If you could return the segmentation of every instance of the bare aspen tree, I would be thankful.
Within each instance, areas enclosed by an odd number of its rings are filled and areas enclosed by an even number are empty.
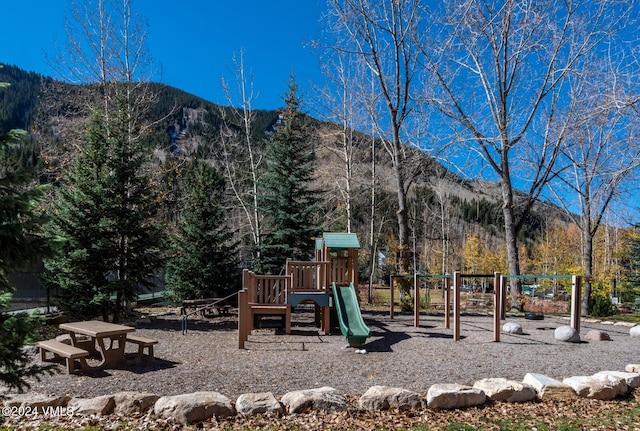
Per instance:
[[[44,135],[38,138],[44,140],[51,139],[47,134],[50,129],[58,141],[57,149],[44,149],[43,158],[46,164],[49,175],[57,181],[60,177],[61,173],[81,146],[79,140],[92,112],[100,108],[108,121],[108,102],[110,97],[105,84],[111,81],[118,62],[114,57],[116,51],[110,48],[110,35],[113,31],[111,19],[104,0],[97,0],[88,2],[70,1],[70,11],[65,17],[64,27],[67,38],[57,52],[48,55],[48,62],[57,78],[44,87],[44,103],[41,105],[36,133]],[[90,87],[83,84],[97,84],[103,89],[102,95],[98,94]],[[73,96],[68,94],[66,84],[78,85]]]
[[[640,99],[639,78],[636,65],[625,57],[632,52],[619,52],[624,57],[614,63],[611,58],[597,59],[592,62],[593,67],[572,76],[569,94],[577,112],[573,114],[569,132],[561,149],[561,169],[549,187],[555,197],[556,202],[579,228],[582,236],[582,257],[585,277],[582,313],[588,314],[594,273],[594,241],[596,234],[610,211],[617,211],[626,205],[624,201],[637,187],[638,174],[640,170],[640,120],[637,109]],[[621,49],[621,43],[616,41],[615,45]]]
[[[434,108],[442,114],[441,121],[465,133],[467,137],[460,144],[474,152],[490,167],[494,177],[501,185],[506,245],[510,274],[520,275],[518,235],[535,202],[554,173],[566,129],[568,116],[560,117],[557,111],[567,103],[566,96],[567,80],[570,75],[592,67],[589,54],[602,48],[607,36],[625,27],[632,3],[613,0],[581,2],[531,1],[486,1],[465,0],[445,2],[433,11],[434,23],[427,31],[430,37],[423,46],[428,79],[424,87],[432,92],[428,98]],[[520,287],[516,278],[511,278],[512,306],[516,306]],[[524,189],[522,197],[516,197],[515,188]]]
[[[146,27],[141,18],[135,15],[132,8],[132,0],[117,0],[120,7],[114,6],[114,14],[122,24],[115,30],[120,32],[120,37],[115,40],[113,48],[118,55],[113,79],[123,84],[122,89],[126,94],[126,104],[128,111],[128,138],[130,142],[142,141],[153,124],[157,124],[162,119],[155,119],[149,120],[147,115],[151,105],[157,101],[157,94],[151,90],[150,84],[152,69],[151,59],[146,47],[147,32]]]
[[[242,129],[240,135],[232,132],[227,119],[227,109],[221,107],[220,111],[223,122],[220,132],[220,137],[223,148],[224,171],[229,185],[244,215],[251,234],[252,245],[259,254],[261,235],[261,218],[258,203],[258,188],[262,158],[256,147],[253,134],[253,124],[255,120],[255,113],[252,106],[255,96],[253,85],[250,77],[248,77],[244,61],[244,54],[242,50],[234,59],[236,89],[232,90],[228,81],[222,78],[222,86],[230,106],[239,106],[231,109],[232,121],[236,124],[240,124]],[[227,146],[242,146],[248,160],[243,160],[239,163],[234,163],[229,157],[232,150]],[[246,174],[250,177],[247,185]]]
[[[375,108],[376,104],[375,79],[373,72],[371,72],[371,76],[368,95],[366,99],[366,103],[369,108],[370,132],[371,166],[370,189],[370,221],[369,225],[370,257],[370,273],[368,293],[368,303],[373,304],[373,295],[378,259],[378,240],[381,236],[379,231],[383,225],[383,220],[379,221],[378,232],[376,232],[376,206],[377,202],[376,197],[377,184],[376,177],[376,135]]]
[[[368,144],[362,141],[367,137],[357,130],[363,130],[366,112],[364,103],[366,97],[363,93],[361,77],[363,66],[357,59],[341,53],[336,53],[332,60],[325,63],[323,72],[330,84],[319,90],[320,109],[328,123],[320,129],[320,140],[322,147],[337,159],[340,169],[336,170],[333,164],[329,164],[327,172],[317,171],[316,175],[324,184],[321,188],[338,191],[328,195],[326,199],[331,199],[331,195],[337,196],[338,201],[329,206],[339,209],[341,214],[333,214],[327,217],[332,223],[339,222],[345,227],[347,232],[353,232],[353,211],[355,196],[368,186],[358,181],[362,176],[358,174],[363,160],[355,160],[358,148]]]
[[[139,94],[138,90],[151,79],[151,60],[146,47],[146,27],[143,22],[132,10],[132,0],[92,0],[84,2],[74,1],[65,22],[67,40],[63,51],[57,54],[50,62],[56,73],[63,81],[73,84],[99,84],[106,88],[101,97],[104,104],[108,103],[111,95],[107,90],[114,91],[114,83],[128,84],[127,89],[129,98],[136,92],[136,97],[149,97],[148,93]],[[142,99],[136,106],[146,106],[148,100]]]
[[[53,130],[62,148],[50,158],[57,160],[52,164],[65,166],[71,153],[78,151],[78,139],[90,114],[98,109],[103,111],[107,125],[116,95],[124,90],[129,112],[130,139],[138,139],[145,135],[153,125],[162,120],[148,121],[147,115],[150,105],[156,101],[157,95],[151,90],[152,60],[146,48],[146,25],[132,10],[132,0],[93,0],[80,2],[72,1],[69,13],[65,18],[65,31],[67,39],[59,51],[47,58],[58,80],[49,81],[44,90],[45,96],[39,117],[47,124],[37,124],[37,134],[45,129]],[[77,85],[71,95],[66,84]]]
[[[406,273],[409,269],[409,219],[407,211],[407,195],[415,174],[414,154],[408,151],[406,146],[410,141],[407,136],[407,123],[415,108],[414,86],[419,83],[414,81],[418,65],[418,50],[415,42],[420,18],[418,0],[375,1],[371,0],[329,0],[329,14],[337,39],[332,49],[358,56],[376,78],[376,89],[380,96],[377,113],[384,112],[384,116],[376,116],[376,134],[380,137],[392,164],[394,175],[394,185],[397,195],[398,246],[400,253],[400,271]]]
[[[451,224],[447,222],[450,220],[450,204],[446,197],[446,193],[442,186],[440,184],[434,188],[437,204],[437,217],[439,221],[440,232],[439,230],[441,251],[440,274],[453,273],[449,260],[449,254],[451,231]]]

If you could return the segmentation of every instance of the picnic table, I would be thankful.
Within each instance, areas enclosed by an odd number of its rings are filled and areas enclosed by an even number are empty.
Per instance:
[[[202,307],[200,310],[200,315],[205,317],[205,311],[206,311],[204,306],[208,306],[207,309],[212,309],[216,311],[220,315],[228,315],[231,308],[231,306],[223,303],[224,298],[202,298],[200,299],[195,299],[183,300],[181,310],[181,315],[186,315],[189,309],[196,310]]]
[[[466,301],[468,307],[488,307],[492,305],[493,301],[489,298],[468,298]]]
[[[68,332],[70,336],[73,346],[88,351],[90,356],[100,356],[101,362],[95,367],[100,369],[115,367],[125,362],[125,346],[128,333],[136,331],[133,327],[100,321],[79,321],[60,324],[59,328]]]

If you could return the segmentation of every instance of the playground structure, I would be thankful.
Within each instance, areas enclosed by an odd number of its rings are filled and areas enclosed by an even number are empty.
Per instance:
[[[260,275],[248,270],[243,271],[243,286],[238,298],[238,348],[243,349],[248,337],[256,327],[256,321],[266,316],[281,316],[284,321],[285,334],[291,334],[291,324],[292,308],[304,303],[313,303],[315,307],[315,321],[325,335],[330,334],[331,307],[335,304],[340,330],[351,346],[362,345],[371,333],[362,319],[355,289],[358,281],[358,251],[360,247],[357,235],[346,233],[324,233],[322,237],[316,239],[315,261],[299,261],[287,260],[284,275]]]
[[[460,341],[461,291],[463,277],[482,278],[494,278],[493,301],[493,316],[494,342],[499,342],[501,330],[500,322],[505,319],[507,299],[507,278],[513,277],[496,272],[492,274],[463,274],[459,271],[449,275],[432,275],[422,276],[418,274],[407,277],[413,279],[414,298],[414,327],[419,327],[420,311],[420,295],[419,282],[420,278],[444,279],[444,306],[445,328],[451,328],[451,316],[453,316],[453,337],[454,341]],[[582,305],[581,300],[581,287],[582,277],[574,275],[564,276],[516,276],[520,278],[538,277],[557,278],[571,278],[572,285],[570,326],[579,332]],[[392,276],[390,284],[390,318],[394,319],[394,280],[400,276]]]
[[[300,261],[286,260],[285,275],[261,275],[244,269],[242,290],[238,293],[238,349],[244,349],[249,336],[263,317],[279,316],[283,319],[285,334],[291,334],[292,311],[297,305],[313,303],[315,307],[315,323],[325,335],[330,335],[332,310],[334,308],[340,329],[350,346],[357,347],[362,345],[371,334],[363,320],[355,287],[358,282],[358,256],[359,242],[355,234],[339,233],[324,233],[321,238],[316,239],[315,261]],[[525,278],[563,278],[572,280],[571,311],[570,326],[580,332],[581,302],[581,276],[569,275],[553,276],[503,275],[498,272],[491,274],[463,274],[457,271],[452,274],[402,276],[413,280],[414,294],[414,327],[420,327],[420,278],[443,279],[443,287],[445,328],[451,328],[453,318],[453,341],[460,341],[461,294],[462,278],[493,278],[493,299],[486,304],[493,307],[493,341],[500,342],[501,320],[505,320],[507,299],[507,280],[512,277]],[[390,290],[390,318],[394,319],[394,280],[401,277],[392,275]],[[183,320],[183,333],[186,332],[186,314]],[[215,303],[205,306],[199,310],[215,305],[225,297]]]

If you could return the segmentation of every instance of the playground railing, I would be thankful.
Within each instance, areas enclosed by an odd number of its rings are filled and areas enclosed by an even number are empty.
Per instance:
[[[292,277],[290,287],[288,292],[306,292],[310,291],[317,292],[325,292],[329,289],[331,266],[332,262],[326,261],[299,261],[287,260],[286,265],[286,275]]]
[[[258,275],[246,269],[243,274],[243,288],[247,293],[249,303],[266,304],[286,304],[286,292],[292,282],[292,277],[289,275]]]
[[[350,275],[350,267],[353,263],[351,258],[347,256],[342,256],[338,256],[332,257],[331,264],[332,262],[331,276],[331,280],[339,284],[348,284],[352,281]]]

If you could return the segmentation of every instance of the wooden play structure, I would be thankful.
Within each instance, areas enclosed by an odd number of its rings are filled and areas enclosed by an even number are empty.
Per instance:
[[[238,307],[239,311],[238,324],[239,339],[238,346],[242,350],[248,337],[255,328],[257,320],[267,316],[283,316],[285,333],[290,334],[292,309],[300,304],[312,302],[315,306],[315,317],[316,323],[326,335],[330,334],[330,320],[332,301],[339,302],[343,310],[338,316],[343,334],[351,344],[358,345],[363,343],[369,335],[368,328],[358,321],[357,316],[362,320],[357,302],[353,300],[358,278],[357,267],[359,243],[357,235],[348,233],[324,233],[321,238],[316,239],[315,261],[297,261],[287,260],[284,275],[259,275],[246,269],[243,274],[243,287],[239,294]],[[357,336],[350,334],[355,328]],[[334,286],[347,286],[347,289]],[[348,303],[348,311],[344,308]]]

